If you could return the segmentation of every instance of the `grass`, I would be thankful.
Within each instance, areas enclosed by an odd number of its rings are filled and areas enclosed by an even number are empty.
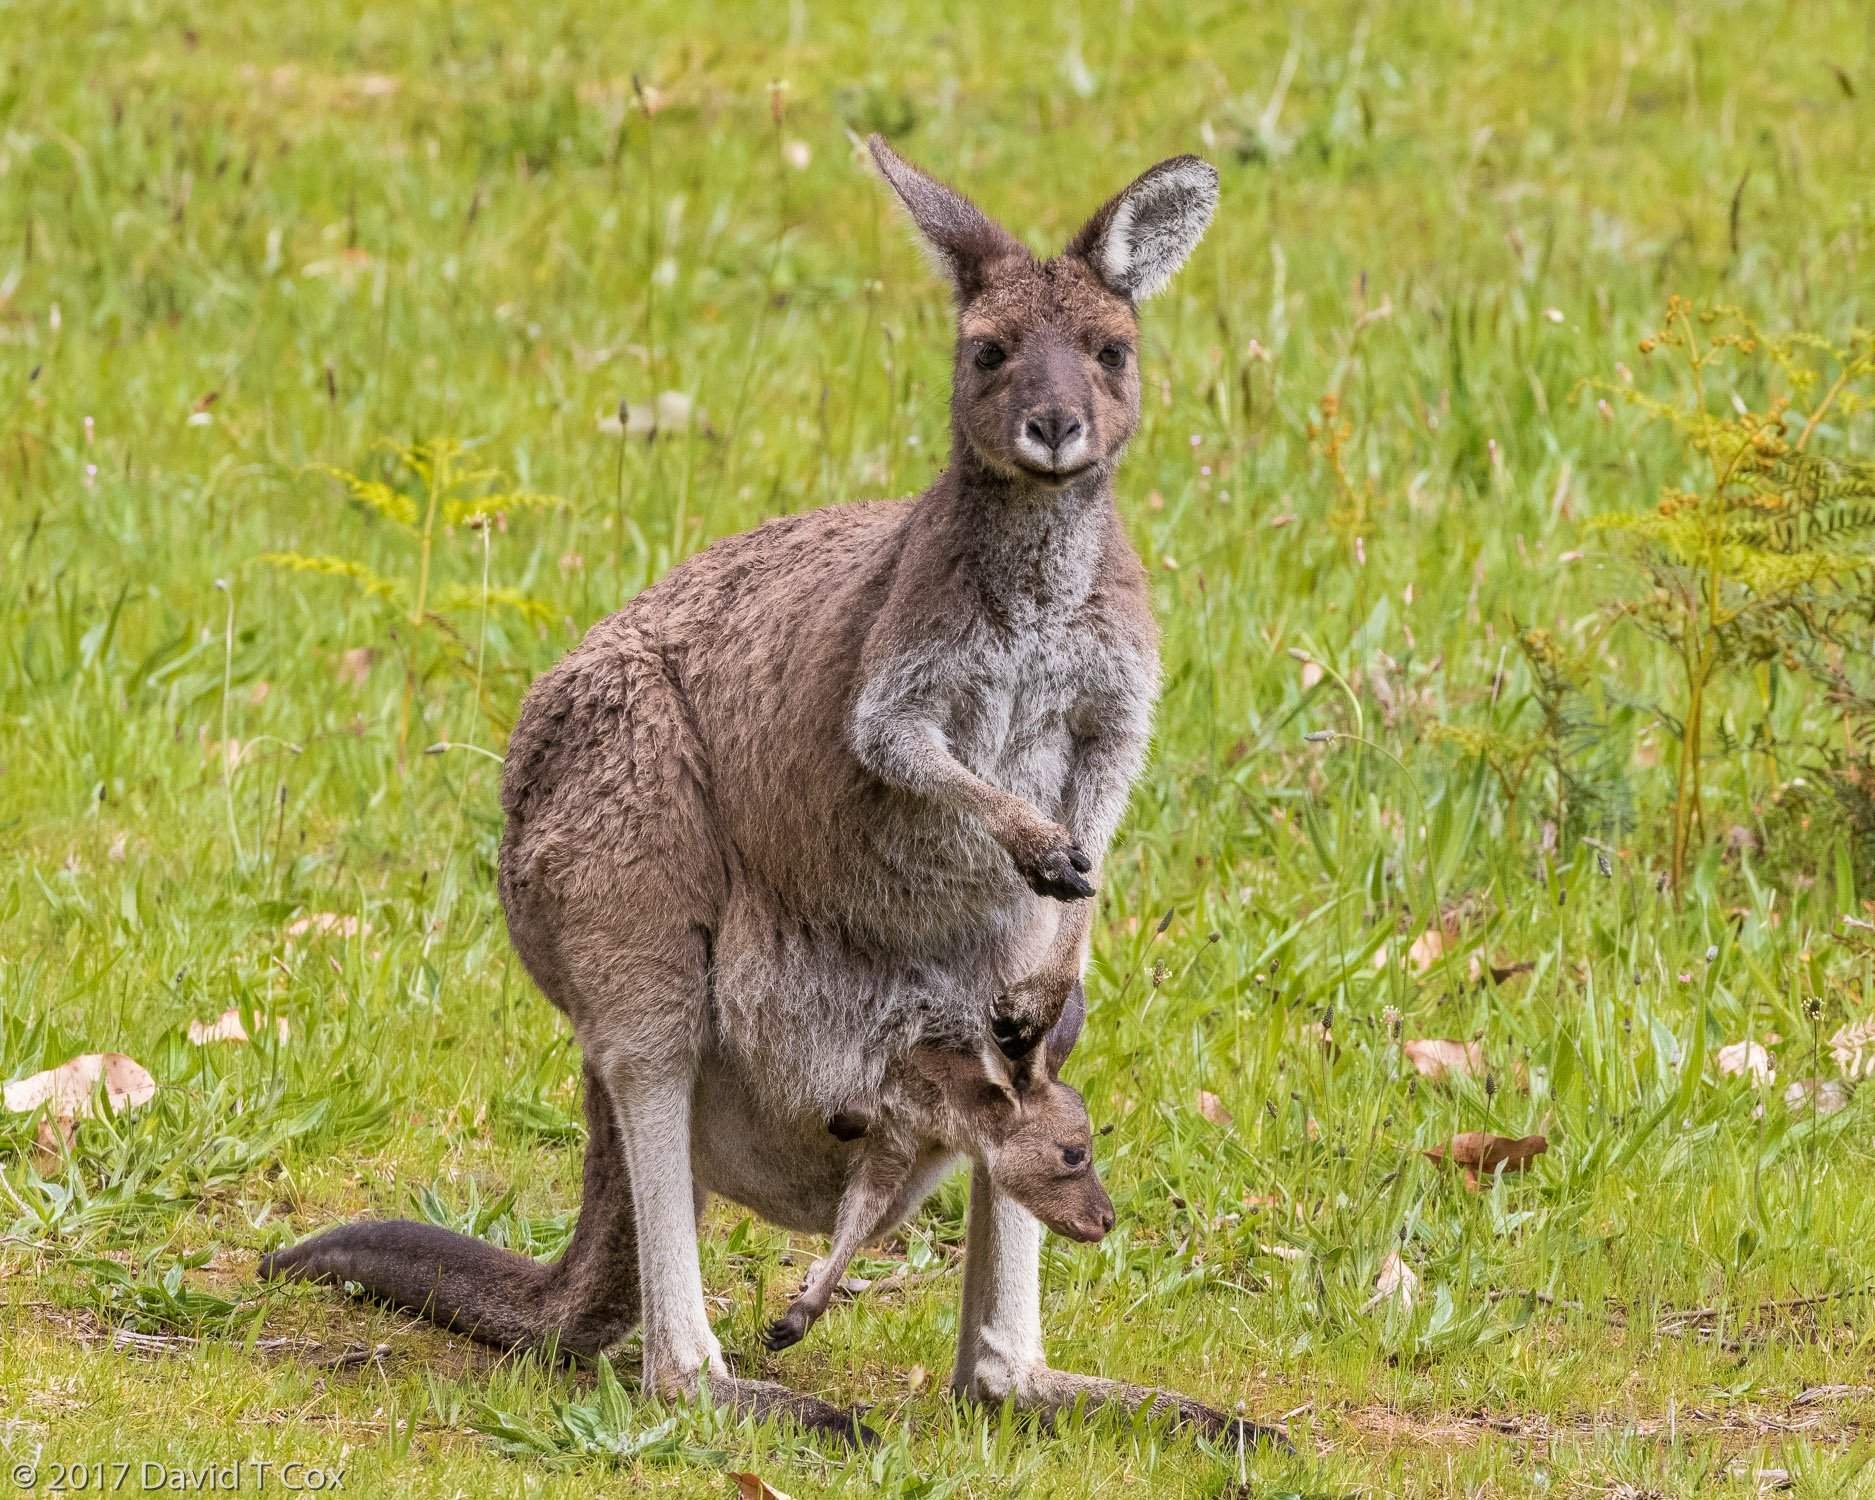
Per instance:
[[[1859,852],[1835,823],[1778,824],[1796,758],[1737,753],[1702,766],[1714,828],[1677,905],[1662,892],[1674,771],[1648,703],[1669,669],[1638,637],[1598,629],[1617,565],[1586,521],[1650,502],[1681,461],[1670,441],[1578,391],[1628,361],[1670,291],[1742,304],[1768,325],[1844,331],[1869,317],[1875,27],[1861,6],[1154,5],[546,6],[199,6],[0,3],[0,1075],[16,1079],[84,1050],[128,1051],[161,1085],[146,1109],[81,1124],[71,1161],[36,1160],[31,1121],[0,1115],[0,1445],[12,1462],[288,1460],[345,1467],[351,1494],[732,1493],[726,1469],[757,1469],[796,1497],[829,1494],[1741,1494],[1783,1469],[1799,1495],[1870,1493],[1871,1099],[1829,1116],[1780,1102],[1788,1080],[1833,1073],[1825,1038],[1875,1006]],[[886,1448],[857,1459],[639,1396],[629,1377],[505,1361],[325,1292],[256,1286],[261,1250],[364,1211],[422,1213],[546,1254],[567,1232],[579,1177],[575,1054],[508,951],[493,892],[497,765],[503,731],[523,686],[598,617],[708,541],[785,510],[919,488],[942,460],[948,310],[846,134],[879,127],[1041,246],[1056,246],[1103,196],[1159,156],[1202,148],[1224,171],[1219,222],[1145,325],[1146,411],[1121,503],[1154,580],[1168,667],[1159,743],[1101,894],[1089,1031],[1075,1059],[1122,1224],[1098,1249],[1048,1246],[1045,1320],[1058,1364],[1161,1381],[1292,1424],[1301,1456],[1250,1465],[1146,1427],[1071,1421],[1049,1434],[943,1397],[959,1287],[960,1183],[860,1270],[913,1269],[776,1359],[756,1343],[813,1247],[718,1206],[703,1251],[720,1334],[739,1365],[873,1408]],[[277,570],[264,553],[337,554],[403,578],[413,541],[325,472],[399,478],[383,444],[458,437],[513,490],[564,498],[489,529],[427,528],[425,584],[466,606],[421,625],[339,579]],[[1612,813],[1556,827],[1548,781],[1513,802],[1448,731],[1534,724],[1519,624],[1593,650],[1602,686],[1591,760]],[[1417,1153],[1473,1128],[1550,1137],[1547,1156],[1475,1193]],[[1403,1062],[1399,1034],[1481,1041],[1489,1076],[1431,1085]],[[193,1048],[184,1030],[232,1005],[290,1022],[289,1040]],[[1775,1087],[1718,1073],[1719,1045],[1774,1034]],[[1829,731],[1824,705],[1787,689],[1770,709],[1781,745]],[[1435,906],[1463,912],[1445,954],[1423,968],[1405,956]],[[1392,1250],[1422,1279],[1414,1307],[1369,1303]],[[1868,427],[1842,421],[1817,441],[1866,455]],[[1754,711],[1744,687],[1718,705],[1728,732]],[[1326,459],[1321,397],[1350,429]],[[1528,973],[1475,983],[1469,958]],[[499,589],[548,609],[480,608]]]

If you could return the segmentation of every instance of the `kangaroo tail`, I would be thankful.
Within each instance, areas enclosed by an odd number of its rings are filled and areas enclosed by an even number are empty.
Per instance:
[[[416,1313],[445,1328],[504,1349],[553,1347],[572,1355],[595,1355],[629,1334],[639,1314],[638,1271],[630,1189],[612,1114],[603,1086],[589,1067],[584,1081],[588,1135],[580,1218],[564,1255],[556,1262],[542,1263],[434,1225],[400,1220],[363,1222],[341,1226],[263,1257],[258,1268],[262,1277],[354,1286],[366,1297]]]

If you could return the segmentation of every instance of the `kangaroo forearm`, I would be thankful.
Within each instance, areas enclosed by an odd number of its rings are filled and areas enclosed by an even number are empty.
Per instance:
[[[1124,815],[1133,785],[1143,766],[1149,741],[1145,723],[1126,725],[1122,730],[1076,741],[1076,752],[1063,789],[1061,820],[1097,859],[1102,859]]]
[[[995,833],[1010,826],[1024,815],[1039,821],[1040,814],[1020,798],[995,787],[973,773],[952,755],[936,722],[919,716],[878,709],[855,716],[853,747],[862,765],[884,783],[978,817]]]

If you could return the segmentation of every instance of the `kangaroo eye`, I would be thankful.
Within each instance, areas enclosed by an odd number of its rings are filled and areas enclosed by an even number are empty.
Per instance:
[[[1099,362],[1109,369],[1117,371],[1125,367],[1128,352],[1124,346],[1116,343],[1109,343],[1101,348],[1098,354]]]
[[[1084,1164],[1088,1156],[1084,1149],[1077,1147],[1067,1147],[1062,1152],[1062,1160],[1065,1167],[1070,1168],[1077,1168]]]
[[[978,367],[987,371],[996,369],[1004,363],[1007,357],[1006,352],[1000,345],[993,343],[985,343],[978,351],[975,361]]]

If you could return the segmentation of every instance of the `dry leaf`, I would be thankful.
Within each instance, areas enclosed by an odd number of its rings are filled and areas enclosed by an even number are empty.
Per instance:
[[[697,418],[691,398],[683,391],[667,390],[659,393],[652,404],[623,403],[617,413],[602,417],[598,424],[599,431],[611,435],[625,434],[654,439],[658,434],[687,431],[696,421],[699,425],[708,426]]]
[[[1445,1080],[1449,1075],[1474,1076],[1483,1073],[1485,1065],[1481,1045],[1475,1042],[1468,1043],[1447,1039],[1410,1039],[1403,1043],[1402,1051],[1420,1075],[1434,1082]]]
[[[42,1173],[55,1169],[75,1141],[76,1124],[71,1118],[59,1118],[47,1115],[38,1122],[35,1138],[35,1154]]]
[[[1414,973],[1425,974],[1443,956],[1447,947],[1447,936],[1441,928],[1429,928],[1422,932],[1409,947],[1407,958]]]
[[[1850,1086],[1838,1080],[1813,1078],[1793,1081],[1784,1092],[1783,1101],[1792,1113],[1806,1113],[1813,1107],[1818,1117],[1826,1117],[1841,1111],[1849,1102]]]
[[[352,647],[343,652],[336,672],[340,681],[355,686],[362,686],[368,677],[377,654],[372,647]]]
[[[46,1109],[33,1140],[41,1166],[56,1166],[77,1135],[77,1122],[92,1115],[92,1100],[101,1083],[113,1110],[134,1110],[156,1098],[156,1081],[138,1061],[119,1052],[88,1052],[80,1057],[7,1085],[3,1096],[12,1114],[30,1114],[42,1106]]]
[[[251,1040],[243,1022],[239,1007],[230,1006],[212,1022],[191,1021],[188,1027],[188,1040],[196,1046],[225,1041],[246,1042]],[[285,1017],[277,1017],[272,1020],[278,1040],[285,1043],[289,1037],[289,1026]],[[262,1025],[266,1025],[266,1017],[258,1017]]]
[[[1396,1301],[1402,1310],[1410,1311],[1417,1297],[1421,1279],[1404,1261],[1396,1249],[1389,1253],[1382,1263],[1375,1284],[1375,1293],[1361,1309],[1367,1313],[1385,1302]]]
[[[1857,1022],[1844,1024],[1830,1039],[1831,1056],[1838,1067],[1850,1080],[1875,1075],[1875,1016]]]
[[[1764,1047],[1755,1041],[1741,1041],[1720,1047],[1714,1057],[1721,1076],[1748,1075],[1755,1085],[1764,1086],[1775,1081],[1775,1071],[1768,1053]]]
[[[1265,1243],[1259,1245],[1260,1252],[1289,1262],[1299,1262],[1307,1258],[1307,1252],[1297,1247],[1291,1246]]]
[[[290,940],[312,936],[333,936],[343,939],[355,938],[363,931],[368,931],[368,924],[362,924],[358,916],[332,913],[314,913],[296,919],[285,928],[285,936]]]
[[[1534,1135],[1513,1139],[1483,1132],[1468,1132],[1454,1137],[1448,1146],[1426,1150],[1421,1154],[1436,1162],[1452,1164],[1464,1168],[1467,1187],[1477,1190],[1480,1175],[1489,1175],[1501,1169],[1507,1173],[1523,1171],[1535,1157],[1549,1150],[1545,1136]]]
[[[154,1079],[141,1065],[122,1053],[97,1053],[80,1055],[55,1068],[4,1085],[4,1108],[13,1113],[31,1113],[43,1107],[53,1119],[66,1123],[92,1115],[93,1097],[101,1082],[113,1112],[136,1108],[150,1101],[157,1089]]]
[[[789,1496],[766,1483],[761,1477],[751,1472],[731,1471],[728,1476],[737,1484],[738,1500],[790,1500]]]
[[[1529,961],[1517,961],[1502,965],[1494,964],[1487,965],[1479,954],[1474,952],[1468,960],[1468,976],[1472,983],[1483,983],[1487,978],[1494,985],[1501,985],[1513,978],[1534,972],[1535,964]]]
[[[1234,1117],[1218,1096],[1206,1090],[1200,1089],[1196,1095],[1196,1106],[1200,1114],[1208,1121],[1219,1126],[1227,1126],[1233,1123]]]

